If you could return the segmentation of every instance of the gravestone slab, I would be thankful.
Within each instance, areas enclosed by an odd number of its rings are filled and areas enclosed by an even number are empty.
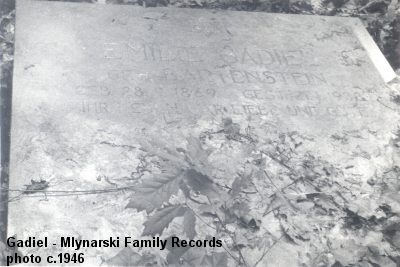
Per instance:
[[[190,150],[191,138],[196,138],[208,153],[213,170],[204,172],[214,180],[231,185],[238,172],[236,166],[246,165],[239,146],[259,144],[260,148],[295,133],[300,140],[291,149],[303,149],[334,164],[344,178],[350,177],[363,185],[353,192],[364,192],[366,181],[394,163],[392,154],[386,148],[397,129],[394,122],[399,120],[399,107],[392,99],[392,93],[385,83],[394,78],[394,73],[358,19],[346,18],[167,8],[145,8],[115,5],[101,5],[19,0],[17,4],[16,38],[12,117],[10,174],[10,200],[9,207],[9,236],[16,234],[20,238],[31,236],[47,236],[56,243],[61,235],[97,239],[113,236],[141,237],[147,212],[126,207],[134,193],[130,189],[157,174],[164,173],[163,165],[174,160],[157,154],[183,153]],[[99,264],[119,252],[116,248],[88,248],[84,250],[87,264]],[[21,249],[25,253],[46,254],[71,250],[58,245],[42,249]],[[279,257],[271,252],[270,262],[283,266],[298,266],[288,257]],[[268,224],[260,211],[257,220],[275,234],[272,226]],[[171,223],[168,231],[176,230],[181,222],[179,218]],[[199,235],[207,233],[207,226],[195,226]],[[24,191],[32,188],[46,189],[40,192]],[[275,250],[287,251],[282,242]],[[254,252],[249,249],[247,256],[250,262]],[[171,203],[184,196],[178,194]],[[286,185],[277,181],[277,187]],[[169,147],[177,148],[169,153]]]

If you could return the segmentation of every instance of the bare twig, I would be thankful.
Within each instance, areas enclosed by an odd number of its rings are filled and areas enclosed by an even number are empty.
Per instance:
[[[199,215],[197,213],[186,201],[186,205],[190,208],[197,218],[198,218],[209,227],[217,231],[219,231],[214,227],[210,225],[210,224],[203,220],[203,218]],[[240,264],[240,260],[235,257],[228,249],[223,246],[222,246],[225,251],[237,262],[239,263],[237,264]],[[218,215],[217,217],[219,218]]]
[[[264,173],[267,178],[274,187],[276,190],[276,195],[277,193],[287,205],[289,207],[293,210],[296,211],[297,209],[293,204],[289,202],[289,201],[285,196],[281,190],[275,185],[270,177],[266,171],[264,169]]]
[[[260,258],[254,265],[253,267],[256,267],[263,259],[274,246],[282,239],[284,235],[282,235],[277,239],[276,239],[272,245],[264,250],[263,254]]]
[[[293,168],[288,165],[281,160],[280,160],[273,155],[267,152],[263,151],[261,151],[261,153],[267,156],[284,167],[290,171],[293,172]]]
[[[191,209],[197,218],[198,218],[205,224],[209,227],[217,231],[217,229],[208,223],[198,214],[197,213],[187,202],[185,204]]]
[[[234,244],[237,249],[241,260],[246,267],[248,267],[248,265],[241,251],[241,250],[236,241],[236,239],[235,237],[231,235],[230,231],[228,230],[223,222],[220,217],[219,217],[217,213],[216,216],[219,222],[224,229],[226,233],[228,233],[229,236],[232,240]],[[211,201],[208,198],[210,205],[212,205],[214,209],[216,209],[215,208]],[[240,265],[240,260],[239,263]]]

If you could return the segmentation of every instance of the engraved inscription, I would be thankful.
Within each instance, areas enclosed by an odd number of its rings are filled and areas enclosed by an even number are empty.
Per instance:
[[[351,88],[351,93],[341,90],[329,90],[341,82],[335,77],[328,76],[315,58],[315,53],[313,45],[287,48],[261,43],[249,42],[242,46],[232,43],[231,33],[224,23],[200,18],[190,25],[191,33],[206,38],[215,38],[220,35],[221,42],[205,43],[178,43],[174,44],[145,36],[138,38],[129,34],[124,41],[110,38],[102,44],[101,53],[94,56],[99,58],[99,62],[103,62],[102,71],[87,84],[75,86],[75,93],[83,100],[79,107],[83,113],[98,116],[147,116],[148,121],[161,117],[167,125],[199,117],[203,114],[210,114],[214,116],[251,116],[255,118],[272,117],[276,118],[291,117],[315,118],[351,116],[360,107],[359,103],[366,100],[369,94],[361,94],[358,89]],[[365,51],[357,47],[352,50],[343,50],[331,58],[339,65],[346,66],[359,66],[364,63]],[[340,38],[351,34],[349,27],[339,26],[328,32],[314,35],[320,41],[332,38]],[[366,116],[360,112],[359,116]]]

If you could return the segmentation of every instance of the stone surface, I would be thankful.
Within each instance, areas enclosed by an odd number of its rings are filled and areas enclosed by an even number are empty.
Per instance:
[[[72,235],[90,238],[102,238],[114,235],[140,237],[146,213],[125,208],[131,193],[119,188],[129,188],[141,180],[134,175],[139,170],[144,143],[162,141],[174,147],[187,147],[185,138],[223,129],[235,135],[235,125],[244,133],[252,132],[263,145],[285,133],[298,132],[307,149],[335,165],[348,176],[364,185],[357,192],[372,193],[363,187],[367,180],[393,165],[393,152],[386,149],[397,129],[394,122],[399,120],[399,105],[394,102],[391,90],[383,82],[393,78],[393,73],[357,19],[328,17],[163,8],[147,8],[19,0],[17,4],[17,12],[10,173],[10,189],[23,190],[34,181],[44,180],[49,182],[48,194],[13,191],[9,208],[9,235],[15,234],[19,237]],[[241,164],[246,161],[217,142],[204,145],[216,148],[212,154],[217,171],[234,176],[237,171],[226,162]],[[87,262],[100,265],[100,254],[105,259],[114,256],[119,250],[98,248],[86,251]],[[270,260],[281,266],[301,266],[275,255]],[[26,250],[44,255],[61,249],[52,246],[45,250]],[[157,164],[153,160],[149,171],[157,172]],[[283,243],[275,249],[288,250]],[[215,180],[224,176],[216,171]]]

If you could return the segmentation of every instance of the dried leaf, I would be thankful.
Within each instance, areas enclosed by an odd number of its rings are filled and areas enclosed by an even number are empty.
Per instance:
[[[183,223],[183,230],[186,234],[188,238],[192,239],[195,237],[196,233],[195,228],[196,218],[194,213],[192,210],[188,209],[185,213]]]
[[[226,192],[218,188],[209,177],[193,169],[190,169],[184,172],[184,178],[186,182],[190,187],[193,191],[198,192],[208,197],[210,201],[214,202],[217,201],[222,201],[226,200],[227,196]]]
[[[233,123],[232,119],[230,118],[226,118],[222,120],[224,121],[223,122],[224,132],[228,137],[234,137],[239,135],[240,133],[240,125],[237,123]]]
[[[167,261],[169,265],[180,264],[182,255],[186,253],[185,252],[189,250],[190,247],[186,246],[187,247],[181,246],[182,247],[176,246],[172,247],[172,236],[171,236],[167,238],[167,247],[166,247],[169,251],[169,252],[167,256]]]
[[[188,169],[184,174],[185,180],[186,180],[188,184],[193,190],[198,191],[206,195],[210,193],[212,191],[214,191],[213,185],[213,181],[207,176],[200,173],[193,169]]]
[[[232,196],[237,196],[242,190],[247,189],[250,187],[251,183],[251,174],[248,176],[237,176],[232,184],[232,190],[231,192]]]
[[[225,221],[226,219],[226,214],[220,207],[216,207],[213,205],[204,205],[198,209],[201,211],[202,216],[207,216],[215,218],[218,218]]]
[[[210,164],[208,161],[208,153],[203,149],[199,139],[192,136],[191,135],[188,139],[187,157],[192,164],[194,169],[198,172],[202,173],[203,175],[210,176],[211,174],[211,169]]]
[[[142,234],[143,236],[148,235],[153,236],[157,234],[161,235],[164,229],[167,228],[170,223],[174,218],[179,217],[184,215],[187,208],[181,205],[174,205],[172,206],[168,206],[163,208],[156,211],[154,215],[149,217],[148,219],[144,224],[145,227]]]
[[[126,208],[135,208],[139,211],[146,210],[147,214],[151,212],[155,209],[160,208],[164,202],[168,201],[170,197],[174,194],[176,194],[179,188],[179,185],[182,179],[182,173],[168,176],[159,176],[153,177],[144,181],[135,189],[135,193],[130,200]]]
[[[27,194],[36,193],[34,192],[42,191],[47,188],[49,187],[49,182],[45,180],[35,181],[36,180],[31,180],[31,184],[27,185],[25,185],[26,187],[26,189],[24,193]]]

